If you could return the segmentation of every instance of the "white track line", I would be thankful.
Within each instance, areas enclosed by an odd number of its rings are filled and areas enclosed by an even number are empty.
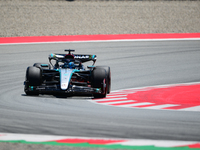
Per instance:
[[[155,103],[145,102],[141,102],[143,103],[138,103],[125,105],[119,105],[119,107],[127,107],[127,106],[131,107],[138,106],[149,105],[153,104],[152,105]]]
[[[176,86],[191,85],[200,84],[200,82],[191,82],[189,83],[178,83],[170,84],[158,85],[148,86],[133,88],[123,89],[112,91],[111,90],[111,94],[119,93],[122,94],[127,93],[122,91],[132,90],[135,90],[137,92],[139,90],[144,91],[154,88],[163,88]],[[133,93],[131,91],[128,93]]]
[[[117,97],[115,98],[120,97],[124,97],[128,95],[108,95],[107,98],[110,98]]]
[[[189,145],[194,144],[198,143],[197,142],[187,141],[180,141],[164,140],[147,140],[133,139],[135,140],[131,140],[126,142],[117,143],[119,144],[127,146],[147,146],[154,145],[156,147],[176,147]]]
[[[169,107],[181,106],[180,105],[166,104],[162,105],[150,106],[144,108],[153,109],[161,109]]]
[[[118,105],[117,107],[130,107],[134,105],[132,104],[126,104],[122,105]]]
[[[122,101],[110,102],[100,103],[103,104],[107,105],[116,104],[124,103],[129,102],[136,102],[133,100],[128,100],[126,101]],[[122,104],[122,105],[123,105],[124,104]],[[121,106],[121,105],[120,104],[120,106]]]
[[[200,111],[200,106],[196,106],[192,107],[182,109],[180,109],[178,110],[185,111]]]
[[[101,101],[99,102],[104,101],[115,100],[119,100],[128,99],[125,97],[123,98],[113,98],[109,99],[105,98],[107,99],[94,100],[92,100],[98,102]]]

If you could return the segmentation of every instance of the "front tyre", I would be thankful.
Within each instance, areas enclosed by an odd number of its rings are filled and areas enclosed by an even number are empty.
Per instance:
[[[101,93],[97,93],[93,94],[94,98],[105,98],[107,93],[107,84],[106,86],[107,81],[105,80],[107,80],[106,75],[106,70],[102,68],[95,68],[92,73],[92,86],[93,88],[97,88],[101,89]]]
[[[107,94],[109,94],[111,90],[111,74],[110,67],[108,66],[96,66],[96,68],[102,68],[106,70],[106,79],[107,83],[106,81],[107,89]]]
[[[28,67],[26,73],[26,78],[24,90],[27,95],[39,95],[39,92],[34,90],[35,89],[31,89],[32,86],[39,86],[41,84],[42,74],[41,69],[36,67]]]

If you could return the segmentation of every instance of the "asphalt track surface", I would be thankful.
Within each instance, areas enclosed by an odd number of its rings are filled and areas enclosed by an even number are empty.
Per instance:
[[[90,103],[91,97],[57,97],[46,95],[41,95],[38,97],[24,95],[23,84],[26,68],[36,62],[48,62],[47,56],[52,52],[62,53],[65,48],[76,49],[76,53],[97,54],[97,60],[96,65],[110,65],[112,74],[112,90],[149,86],[180,83],[200,82],[200,42],[194,40],[188,41],[143,41],[138,42],[134,41],[124,42],[95,42],[48,44],[32,44],[0,45],[0,53],[1,57],[0,62],[0,117],[0,132],[16,133],[37,134],[62,135],[71,136],[100,137],[123,138],[176,140],[181,140],[200,141],[200,113],[187,111],[151,110],[136,108],[126,108],[107,106]]]

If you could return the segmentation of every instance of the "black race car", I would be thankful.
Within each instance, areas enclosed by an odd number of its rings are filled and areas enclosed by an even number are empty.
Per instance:
[[[49,55],[49,64],[36,63],[32,66],[28,67],[26,71],[26,78],[24,84],[24,90],[27,95],[51,94],[62,94],[62,93],[70,95],[92,95],[96,98],[104,98],[110,92],[111,88],[111,78],[110,67],[106,66],[94,66],[96,59],[96,55],[72,54],[75,50],[65,50],[68,54],[53,54]],[[93,64],[84,68],[83,63],[87,62],[92,60]]]

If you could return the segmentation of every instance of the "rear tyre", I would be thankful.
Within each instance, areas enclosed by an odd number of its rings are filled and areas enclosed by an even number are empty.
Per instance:
[[[92,73],[92,78],[93,76],[92,80],[92,84],[93,88],[99,88],[101,89],[101,93],[97,93],[93,94],[94,98],[102,98],[106,97],[107,92],[106,81],[107,83],[106,79],[107,81],[106,76],[106,70],[102,68],[95,68]]]
[[[111,74],[110,67],[108,66],[96,66],[96,68],[102,68],[106,70],[106,77],[107,83],[106,81],[107,89],[107,94],[109,94],[111,90]]]
[[[34,91],[34,90],[29,88],[32,86],[39,86],[41,84],[42,74],[41,69],[36,67],[28,67],[26,73],[26,80],[24,90],[27,95],[39,95],[39,92],[38,91]]]

